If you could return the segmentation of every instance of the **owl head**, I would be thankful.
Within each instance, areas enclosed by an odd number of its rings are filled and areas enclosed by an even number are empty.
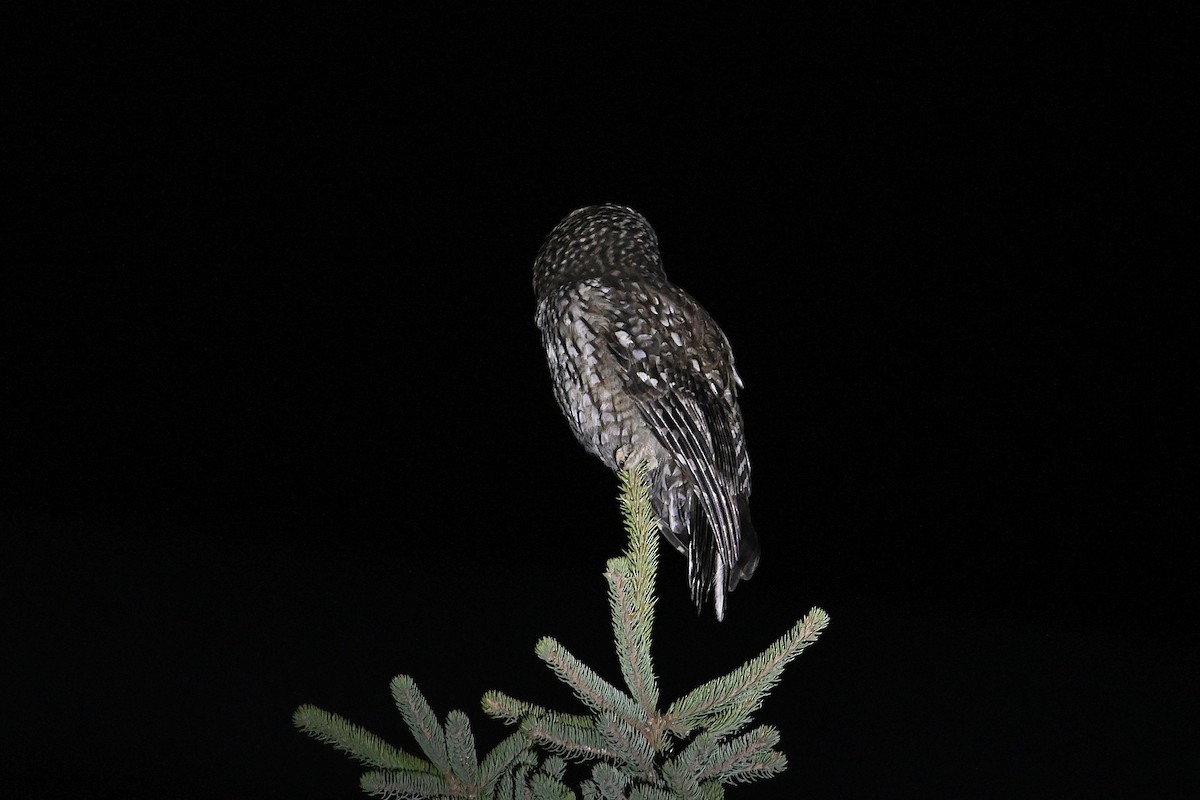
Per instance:
[[[631,208],[614,204],[606,204],[580,208],[570,213],[551,231],[538,253],[534,267],[534,288],[540,297],[558,287],[590,278],[605,276],[622,279],[649,276],[665,279],[657,237],[647,220]]]

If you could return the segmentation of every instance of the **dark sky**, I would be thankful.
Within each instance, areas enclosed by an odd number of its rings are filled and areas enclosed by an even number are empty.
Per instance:
[[[656,653],[665,695],[677,695],[753,656],[816,604],[833,617],[828,633],[789,668],[757,718],[780,728],[792,767],[775,781],[730,790],[734,797],[1160,796],[1198,778],[1194,755],[1179,756],[1198,712],[1195,565],[1177,545],[1198,526],[1183,455],[1195,456],[1194,413],[1183,401],[1182,330],[1195,315],[1175,277],[1183,262],[1151,252],[1185,215],[1171,198],[1184,182],[1167,145],[1181,113],[1161,97],[1184,53],[1170,19],[1134,19],[813,7],[779,17],[730,6],[680,18],[565,4],[535,12],[395,11],[376,17],[349,10],[90,16],[78,9],[31,26],[0,111],[16,142],[0,157],[10,202],[9,264],[35,279],[7,297],[3,434],[7,647],[5,781],[23,797],[358,797],[356,764],[291,729],[292,709],[313,702],[412,749],[386,687],[393,674],[411,674],[439,712],[466,709],[485,748],[508,732],[477,709],[489,688],[575,711],[574,700],[532,654],[538,637],[553,635],[612,680],[603,563],[622,549],[614,478],[575,443],[555,404],[532,313],[531,260],[554,223],[577,206],[613,201],[637,207],[658,230],[668,275],[706,305],[731,339],[740,373],[763,561],[720,624],[689,609],[682,557],[663,551]]]

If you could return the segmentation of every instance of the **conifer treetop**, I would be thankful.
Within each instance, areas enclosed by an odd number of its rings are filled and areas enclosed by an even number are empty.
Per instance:
[[[660,693],[651,653],[656,598],[654,588],[658,559],[659,523],[651,505],[646,470],[642,465],[621,474],[621,508],[629,545],[623,555],[609,560],[605,570],[615,650],[624,688],[611,683],[549,636],[539,640],[534,652],[583,703],[585,713],[564,713],[522,701],[497,691],[486,692],[481,703],[487,715],[519,728],[480,761],[476,756],[475,739],[465,713],[452,710],[441,723],[410,677],[399,675],[391,684],[393,698],[424,758],[401,751],[339,716],[308,705],[301,706],[292,717],[296,727],[373,768],[362,777],[361,786],[370,795],[393,798],[509,798],[611,800],[713,800],[724,796],[724,786],[768,778],[786,769],[787,758],[776,749],[780,733],[769,725],[750,727],[752,718],[789,663],[817,639],[830,620],[822,609],[816,607],[759,655],[729,673],[700,685],[660,711]],[[589,776],[580,782],[578,793],[566,784],[568,762],[591,766]]]

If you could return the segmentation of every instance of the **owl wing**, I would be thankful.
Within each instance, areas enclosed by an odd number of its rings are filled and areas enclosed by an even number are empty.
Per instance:
[[[717,326],[693,299],[677,289],[667,292],[639,289],[622,306],[640,308],[641,312],[625,318],[609,342],[609,348],[616,361],[630,396],[663,447],[674,453],[702,513],[695,515],[689,550],[690,576],[694,596],[703,597],[715,578],[718,586],[718,616],[723,608],[725,590],[737,582],[740,572],[728,573],[738,561],[745,504],[739,478],[741,452],[734,439],[740,426],[733,395],[736,378],[727,341]]]

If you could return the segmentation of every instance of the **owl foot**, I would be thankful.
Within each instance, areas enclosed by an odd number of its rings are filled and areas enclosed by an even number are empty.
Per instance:
[[[645,462],[647,470],[653,471],[658,466],[657,461],[651,449],[646,447],[638,447],[631,445],[623,445],[614,452],[614,457],[618,470],[633,469],[641,462]]]

